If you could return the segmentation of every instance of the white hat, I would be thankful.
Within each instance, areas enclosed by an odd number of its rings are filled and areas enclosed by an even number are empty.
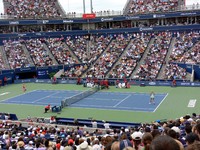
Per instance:
[[[141,132],[135,132],[131,135],[132,139],[137,140],[141,140],[143,135]]]
[[[191,122],[195,121],[191,118],[190,117],[187,121]]]
[[[88,147],[88,143],[85,141],[78,146],[78,150],[89,150],[91,148]]]
[[[29,141],[29,144],[33,144],[33,141]]]
[[[127,128],[126,127],[125,132],[129,132],[129,129]]]
[[[180,134],[181,132],[179,128],[175,126],[174,125],[171,129],[175,131],[175,132]]]

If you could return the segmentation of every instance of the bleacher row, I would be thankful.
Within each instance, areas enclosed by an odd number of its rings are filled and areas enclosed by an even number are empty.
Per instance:
[[[6,150],[15,149],[23,150],[21,149],[33,150],[42,149],[55,150],[123,150],[127,148],[131,150],[136,150],[149,149],[155,150],[159,149],[172,150],[199,150],[200,146],[200,116],[195,113],[189,114],[174,120],[159,120],[149,123],[140,123],[136,124],[132,123],[108,122],[89,119],[57,118],[53,116],[49,119],[54,121],[50,124],[45,122],[45,120],[41,118],[35,118],[27,117],[27,119],[19,121],[14,121],[8,120],[10,116],[6,114],[7,118],[0,121],[0,143],[1,149]],[[53,124],[63,122],[65,124]],[[1,113],[1,119],[4,114]]]
[[[70,18],[81,17],[81,15],[76,13],[77,12],[70,12],[64,13],[63,9],[58,0],[36,0],[38,1],[30,0],[32,1],[24,0],[22,1],[18,0],[3,0],[5,15],[13,16],[14,18],[21,19],[42,19],[63,18],[68,17]],[[175,11],[193,9],[198,9],[200,8],[199,3],[193,4],[193,5],[189,7],[185,6],[185,5],[184,1],[180,0],[153,0],[155,1],[147,0],[129,0],[123,11],[123,15],[135,15],[140,14],[155,13],[159,13]],[[101,11],[95,11],[92,13],[96,13],[98,17],[99,16],[104,16],[102,15],[108,16],[112,14],[114,10],[103,10]]]
[[[75,64],[88,64],[86,65],[79,65],[69,70],[66,70],[63,76],[68,77],[93,77],[102,78],[106,77],[113,78],[121,78],[148,79],[156,79],[162,73],[162,79],[169,79],[173,78],[180,79],[185,79],[187,74],[185,70],[180,68],[176,65],[171,64],[172,62],[176,62],[196,64],[200,64],[199,54],[200,40],[200,31],[192,31],[190,32],[169,32],[147,33],[133,33],[117,34],[91,35],[89,42],[87,36],[71,36],[56,38],[34,38],[27,40],[19,39],[21,40],[4,40],[1,49],[0,57],[1,65],[0,69],[12,69],[24,67],[35,66],[39,67],[44,66],[66,65]],[[159,72],[163,66],[165,72]]]
[[[24,19],[28,19],[32,18],[36,19],[41,18],[48,18],[46,19],[53,18],[64,18],[65,16],[69,16],[70,13],[71,18],[72,17],[76,17],[76,12],[68,12],[66,15],[64,11],[63,13],[63,9],[60,5],[58,0],[36,0],[38,1],[32,0],[30,1],[26,0],[20,1],[22,0],[3,0],[5,13],[7,15],[14,16],[15,18]],[[183,2],[179,0],[153,0],[155,1],[147,0],[148,1],[142,0],[130,0],[128,4],[124,10],[124,15],[131,15],[149,13],[157,13],[162,12],[175,11],[180,10],[180,9],[183,4]],[[101,13],[104,14],[105,10],[101,12],[96,12],[97,14]],[[197,4],[197,8],[198,10],[198,6]]]

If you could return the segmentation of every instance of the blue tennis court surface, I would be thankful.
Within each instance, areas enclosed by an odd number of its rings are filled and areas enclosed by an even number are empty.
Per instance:
[[[156,93],[155,98],[155,105],[153,104],[149,104],[149,101],[150,97],[149,93],[131,93],[109,92],[97,92],[92,95],[77,102],[71,105],[70,107],[90,108],[105,109],[133,111],[139,111],[152,112],[156,111],[156,110],[162,102],[167,96],[167,94],[165,93]],[[41,105],[45,105],[49,104],[54,105],[60,105],[62,100],[73,96],[78,94],[82,92],[83,91],[71,91],[45,90],[37,90],[27,93],[26,93],[0,102],[3,103],[22,104]]]

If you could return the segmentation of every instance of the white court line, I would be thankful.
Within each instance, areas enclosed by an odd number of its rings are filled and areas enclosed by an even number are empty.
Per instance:
[[[168,96],[168,92],[165,97],[163,99],[155,109],[153,112],[155,112],[162,103],[166,98]]]
[[[110,100],[109,101],[113,100],[111,101],[120,101],[120,99],[112,99],[106,98],[108,99],[96,98],[86,98],[84,99],[95,100],[106,101]]]
[[[21,101],[10,101],[6,103],[6,102],[0,104],[9,104],[22,105],[29,105],[33,106],[33,104],[32,102],[27,102],[25,103]],[[35,106],[39,106],[46,105],[46,103],[38,102],[35,104],[34,105]],[[58,105],[58,103],[49,103],[51,104]]]
[[[151,93],[145,92],[133,92],[135,91],[131,92],[130,91],[128,92],[124,91],[126,92],[119,91],[113,92],[101,91],[97,93],[99,93],[104,92],[102,93],[110,94],[114,94],[119,93],[121,95],[134,94],[144,95],[148,95]],[[156,95],[165,95],[168,93],[156,93]]]
[[[59,93],[60,92],[56,92],[56,93],[51,94],[47,96],[43,97],[32,102],[33,103],[37,102],[43,99],[45,99],[52,96],[53,95],[55,95]]]
[[[148,111],[149,113],[149,111],[153,112],[153,108],[148,108],[150,109],[144,108],[130,107],[118,107],[117,109],[113,109],[113,106],[104,106],[90,105],[78,104],[74,104],[70,107],[79,107],[80,108],[87,107],[88,110],[88,108],[91,109],[99,108],[97,109],[102,108],[104,109],[102,110],[106,109],[115,110],[123,109],[119,111],[127,111],[127,110],[131,111],[146,110],[146,111],[140,111],[143,112],[147,112]]]
[[[1,93],[0,96],[6,95],[10,93],[11,92],[3,92],[5,93]]]
[[[34,90],[29,92],[28,92],[17,95],[4,100],[1,100],[0,102],[3,102],[8,100],[11,99],[24,95],[30,93],[37,91],[38,90]]]
[[[123,99],[115,105],[112,107],[116,107],[120,104],[131,96],[132,95],[129,95]]]
[[[56,96],[51,96],[51,98],[55,98],[62,99],[66,97]]]

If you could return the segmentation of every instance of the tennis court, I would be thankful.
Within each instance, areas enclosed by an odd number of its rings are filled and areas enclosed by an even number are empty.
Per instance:
[[[89,108],[105,109],[116,110],[122,110],[137,111],[152,112],[156,111],[156,110],[162,102],[167,96],[167,94],[163,93],[157,93],[155,96],[155,101],[156,101],[155,105],[153,104],[149,104],[149,93],[136,93],[128,92],[130,93],[114,92],[103,92],[99,91],[77,102],[70,105],[70,107]],[[52,106],[57,105],[61,105],[61,101],[65,99],[67,99],[80,94],[83,91],[78,91],[72,90],[74,91],[60,90],[35,90],[24,94],[1,101],[1,103],[18,104],[40,105],[44,105],[51,104]]]
[[[98,120],[127,121],[125,122],[148,122],[160,119],[173,118],[177,118],[186,114],[191,114],[194,112],[198,114],[200,113],[199,110],[200,105],[199,100],[200,95],[199,88],[191,87],[178,87],[174,88],[170,87],[153,86],[149,86],[143,87],[133,86],[129,89],[124,89],[116,88],[111,86],[109,90],[102,90],[95,93],[78,102],[73,104],[69,107],[64,108],[60,114],[52,112],[46,113],[43,112],[43,107],[50,102],[52,106],[56,104],[60,104],[61,100],[78,94],[89,89],[79,85],[67,84],[59,84],[55,85],[38,83],[27,83],[27,93],[24,94],[22,90],[22,84],[14,84],[10,86],[1,87],[0,92],[0,108],[1,112],[6,112],[13,113],[17,114],[18,118],[26,118],[27,116],[38,117],[49,117],[55,115],[60,117],[79,118],[83,119],[90,118],[94,118]],[[149,95],[151,91],[154,91],[156,95],[155,100],[157,105],[149,105]],[[196,103],[191,107],[191,101],[193,102],[194,99]]]

